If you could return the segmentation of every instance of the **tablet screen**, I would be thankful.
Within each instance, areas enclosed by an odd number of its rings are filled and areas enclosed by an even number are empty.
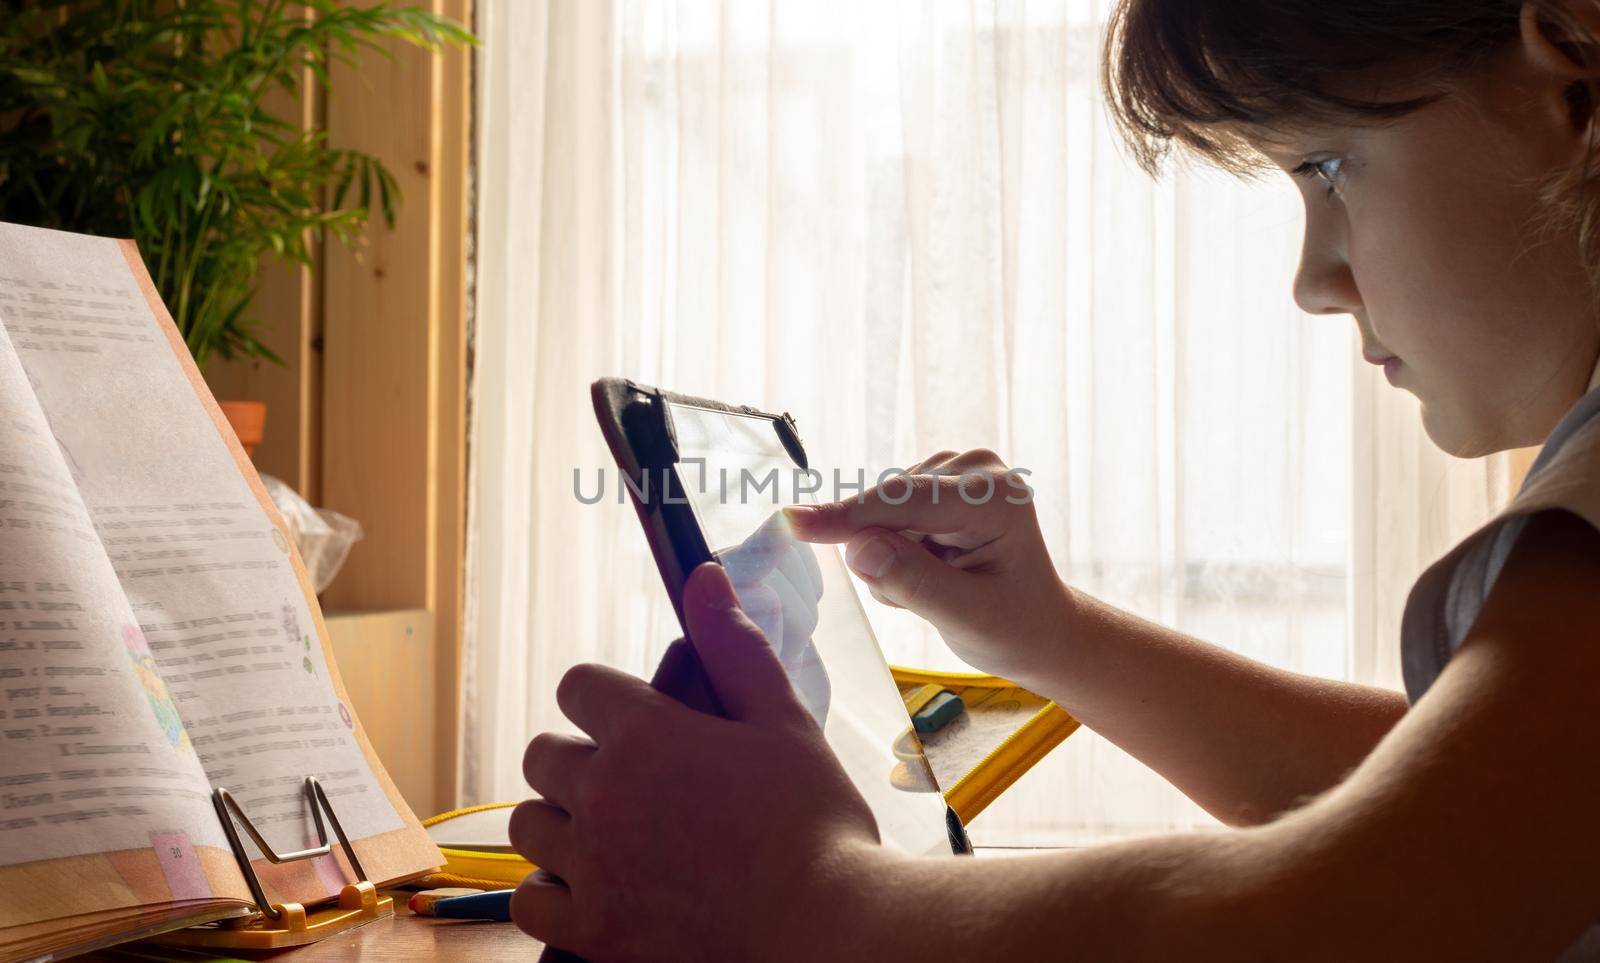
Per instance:
[[[679,477],[709,546],[726,569],[745,610],[769,638],[802,703],[821,724],[826,738],[875,814],[883,842],[911,853],[950,853],[944,803],[849,574],[836,546],[801,543],[791,536],[779,507],[813,499],[804,491],[817,488],[790,457],[770,420],[669,402],[680,455]]]

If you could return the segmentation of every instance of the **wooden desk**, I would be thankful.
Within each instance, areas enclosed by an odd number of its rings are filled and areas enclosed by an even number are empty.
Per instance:
[[[513,923],[463,920],[445,920],[417,916],[405,907],[413,891],[400,889],[384,891],[395,898],[396,910],[393,918],[365,925],[349,933],[307,946],[274,952],[238,954],[241,959],[272,960],[281,963],[322,963],[326,961],[459,961],[519,961],[529,963],[537,961],[544,944],[522,933]],[[136,956],[120,949],[82,957],[84,963],[143,963],[164,958],[142,948]],[[978,847],[978,857],[1025,855],[1038,849]],[[195,961],[195,956],[173,956],[169,959]]]
[[[404,905],[411,895],[410,891],[395,891],[396,912],[393,918],[369,924],[342,936],[334,937],[306,947],[253,957],[291,963],[312,963],[316,961],[458,961],[537,961],[544,945],[523,933],[512,923],[463,920],[443,920],[413,915]]]
[[[345,934],[303,947],[276,951],[224,954],[232,951],[217,951],[223,959],[270,960],[279,963],[321,963],[327,961],[442,961],[536,963],[543,949],[543,944],[521,932],[513,923],[465,920],[446,920],[417,916],[405,907],[413,890],[387,890],[395,898],[396,912],[392,918],[371,923]],[[155,947],[129,947],[90,954],[79,958],[86,963],[147,963],[153,960],[193,962],[204,958],[185,950],[165,951]]]

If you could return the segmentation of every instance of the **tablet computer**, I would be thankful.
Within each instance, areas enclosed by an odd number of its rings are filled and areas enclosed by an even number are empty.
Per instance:
[[[683,588],[688,574],[705,561],[722,563],[746,613],[762,628],[801,699],[875,815],[883,843],[909,853],[972,852],[964,827],[944,800],[909,723],[908,714],[843,561],[834,546],[814,547],[791,536],[781,506],[809,501],[819,488],[792,417],[670,392],[611,377],[592,384],[594,409],[681,625]],[[723,714],[690,644],[681,639],[664,647],[652,684],[699,710]]]

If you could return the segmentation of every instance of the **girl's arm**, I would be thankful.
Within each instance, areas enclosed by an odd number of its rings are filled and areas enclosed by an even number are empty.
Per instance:
[[[1040,958],[1065,952],[1082,959],[1269,958],[1348,960],[1374,958],[1551,959],[1600,917],[1600,821],[1600,724],[1594,715],[1600,675],[1600,533],[1572,514],[1547,511],[1525,528],[1470,635],[1431,689],[1342,784],[1305,806],[1266,826],[1236,832],[1156,838],[1085,851],[1006,859],[934,860],[918,865],[874,851],[853,887],[864,902],[830,930],[851,955],[887,960]]]
[[[1058,635],[1058,658],[1020,682],[1053,699],[1088,726],[1146,764],[1223,822],[1240,827],[1265,822],[1341,781],[1408,711],[1405,696],[1390,690],[1318,678],[1275,668],[1144,619],[1063,585],[1072,613]]]
[[[788,512],[798,537],[814,542],[848,542],[846,558],[878,599],[928,618],[955,652],[972,664],[1051,698],[1087,725],[1151,767],[1218,818],[1232,825],[1257,824],[1338,783],[1407,711],[1400,693],[1280,671],[1128,613],[1067,586],[1059,579],[1042,537],[1025,477],[1011,473],[992,451],[978,450],[959,455],[945,451],[912,468],[909,484],[898,478],[846,501]]]

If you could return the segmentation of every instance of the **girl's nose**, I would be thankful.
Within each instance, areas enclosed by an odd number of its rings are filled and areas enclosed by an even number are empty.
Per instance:
[[[1350,266],[1335,238],[1328,236],[1325,229],[1316,231],[1308,225],[1302,248],[1301,256],[1293,286],[1293,298],[1302,311],[1312,314],[1356,314],[1362,309],[1361,298]]]
[[[1347,266],[1340,262],[1338,266],[1310,270],[1303,264],[1296,276],[1293,293],[1296,304],[1304,311],[1311,314],[1356,314],[1361,308],[1361,302],[1355,286],[1353,277]]]

